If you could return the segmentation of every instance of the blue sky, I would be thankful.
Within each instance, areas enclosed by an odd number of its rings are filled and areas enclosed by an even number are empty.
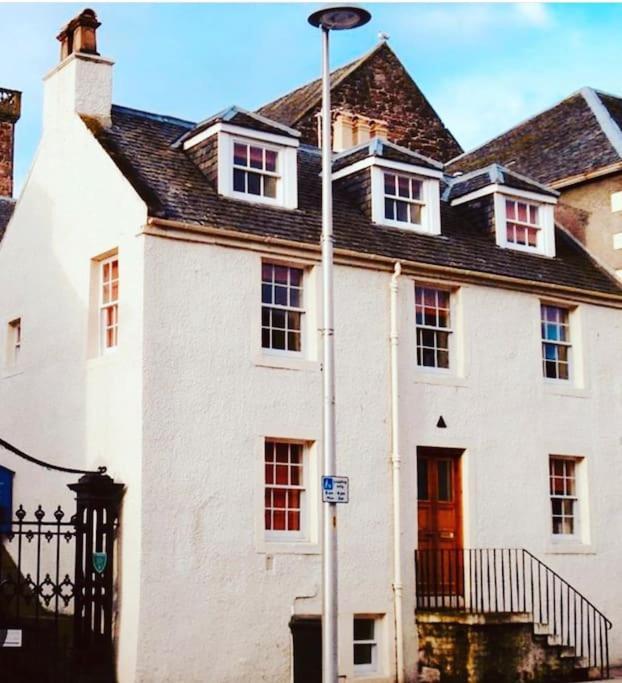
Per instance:
[[[355,31],[333,34],[331,63],[336,67],[361,55],[375,45],[379,30],[390,34],[390,44],[463,147],[473,147],[585,85],[621,94],[622,50],[620,39],[622,4],[463,4],[365,3],[374,16],[368,25]],[[318,76],[320,37],[305,21],[314,4],[153,4],[93,3],[100,20],[99,47],[102,54],[114,59],[114,102],[124,105],[199,120],[233,103],[252,109]],[[0,4],[0,85],[24,91],[23,114],[17,128],[16,179],[19,190],[36,149],[41,127],[42,77],[58,60],[57,30],[87,4]]]

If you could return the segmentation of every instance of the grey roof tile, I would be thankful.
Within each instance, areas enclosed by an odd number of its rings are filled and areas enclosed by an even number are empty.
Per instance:
[[[122,108],[113,107],[111,128],[91,127],[93,133],[148,206],[150,215],[203,226],[208,226],[258,235],[279,237],[305,244],[319,244],[321,226],[320,155],[302,146],[299,152],[299,209],[288,210],[224,198],[183,151],[171,145],[188,127],[183,123]],[[463,207],[452,208],[442,201],[442,236],[429,236],[373,224],[346,195],[335,191],[334,208],[335,247],[363,253],[495,275],[500,275],[618,295],[622,292],[614,278],[600,268],[578,244],[562,231],[557,231],[557,256],[551,259],[497,247],[493,236],[472,223]]]

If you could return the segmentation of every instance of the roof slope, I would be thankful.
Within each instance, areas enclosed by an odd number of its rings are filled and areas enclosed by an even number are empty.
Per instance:
[[[148,206],[150,215],[202,226],[221,228],[255,235],[276,237],[307,244],[319,244],[321,228],[321,187],[320,174],[321,158],[316,149],[301,147],[299,153],[299,210],[287,210],[221,197],[208,179],[182,150],[171,146],[192,124],[113,106],[111,128],[91,127],[93,133]],[[453,208],[442,202],[442,236],[429,236],[373,224],[352,201],[349,195],[336,191],[334,202],[335,247],[343,249],[428,264],[580,288],[619,296],[622,292],[615,280],[597,266],[584,250],[564,232],[557,232],[557,258],[550,259],[497,247],[491,234],[472,222],[468,212],[463,206]]]
[[[465,174],[446,178],[447,188],[443,199],[450,201],[495,184],[532,192],[539,194],[557,197],[560,193],[498,164],[491,165]]]
[[[3,236],[9,221],[13,213],[15,206],[15,200],[8,198],[0,197],[0,241]]]
[[[527,120],[481,146],[450,161],[447,168],[451,171],[468,171],[497,162],[546,184],[587,173],[622,161],[622,99],[587,88],[583,88],[553,107]]]
[[[447,161],[462,152],[462,148],[448,129],[388,44],[383,41],[362,57],[331,73],[331,94],[333,110],[343,109],[387,123],[390,141],[439,161]],[[321,106],[321,80],[316,80],[260,108],[257,112],[271,119],[300,130],[303,141],[309,144],[317,144],[317,122],[315,117]]]

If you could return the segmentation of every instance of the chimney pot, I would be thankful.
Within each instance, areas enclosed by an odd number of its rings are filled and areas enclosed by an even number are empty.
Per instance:
[[[87,8],[74,18],[62,29],[57,37],[61,44],[61,48],[60,57],[62,61],[70,55],[74,53],[81,53],[85,54],[98,55],[96,35],[97,29],[101,24],[98,20],[95,12],[91,9]]]

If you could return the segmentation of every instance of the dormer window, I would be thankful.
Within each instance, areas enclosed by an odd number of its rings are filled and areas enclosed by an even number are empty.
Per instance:
[[[533,193],[523,192],[509,188],[503,192],[494,192],[494,212],[496,239],[498,246],[553,257],[555,253],[554,226],[554,200],[545,196],[541,198],[534,196]]]
[[[535,248],[538,246],[538,239],[541,228],[539,221],[539,207],[534,204],[511,199],[505,199],[506,228],[506,238],[508,243],[518,245]]]
[[[425,204],[422,198],[423,194],[423,181],[408,175],[399,175],[384,171],[384,216],[386,220],[412,224],[420,227],[422,224],[423,212]]]
[[[278,163],[278,150],[257,145],[248,144],[235,141],[233,147],[233,191],[241,193],[275,199],[277,195],[277,186],[281,176],[277,173]]]
[[[231,107],[186,132],[174,143],[174,147],[181,147],[214,185],[220,195],[234,199],[296,210],[298,198],[297,177],[297,151],[299,144],[300,132],[254,113],[235,107]]]

